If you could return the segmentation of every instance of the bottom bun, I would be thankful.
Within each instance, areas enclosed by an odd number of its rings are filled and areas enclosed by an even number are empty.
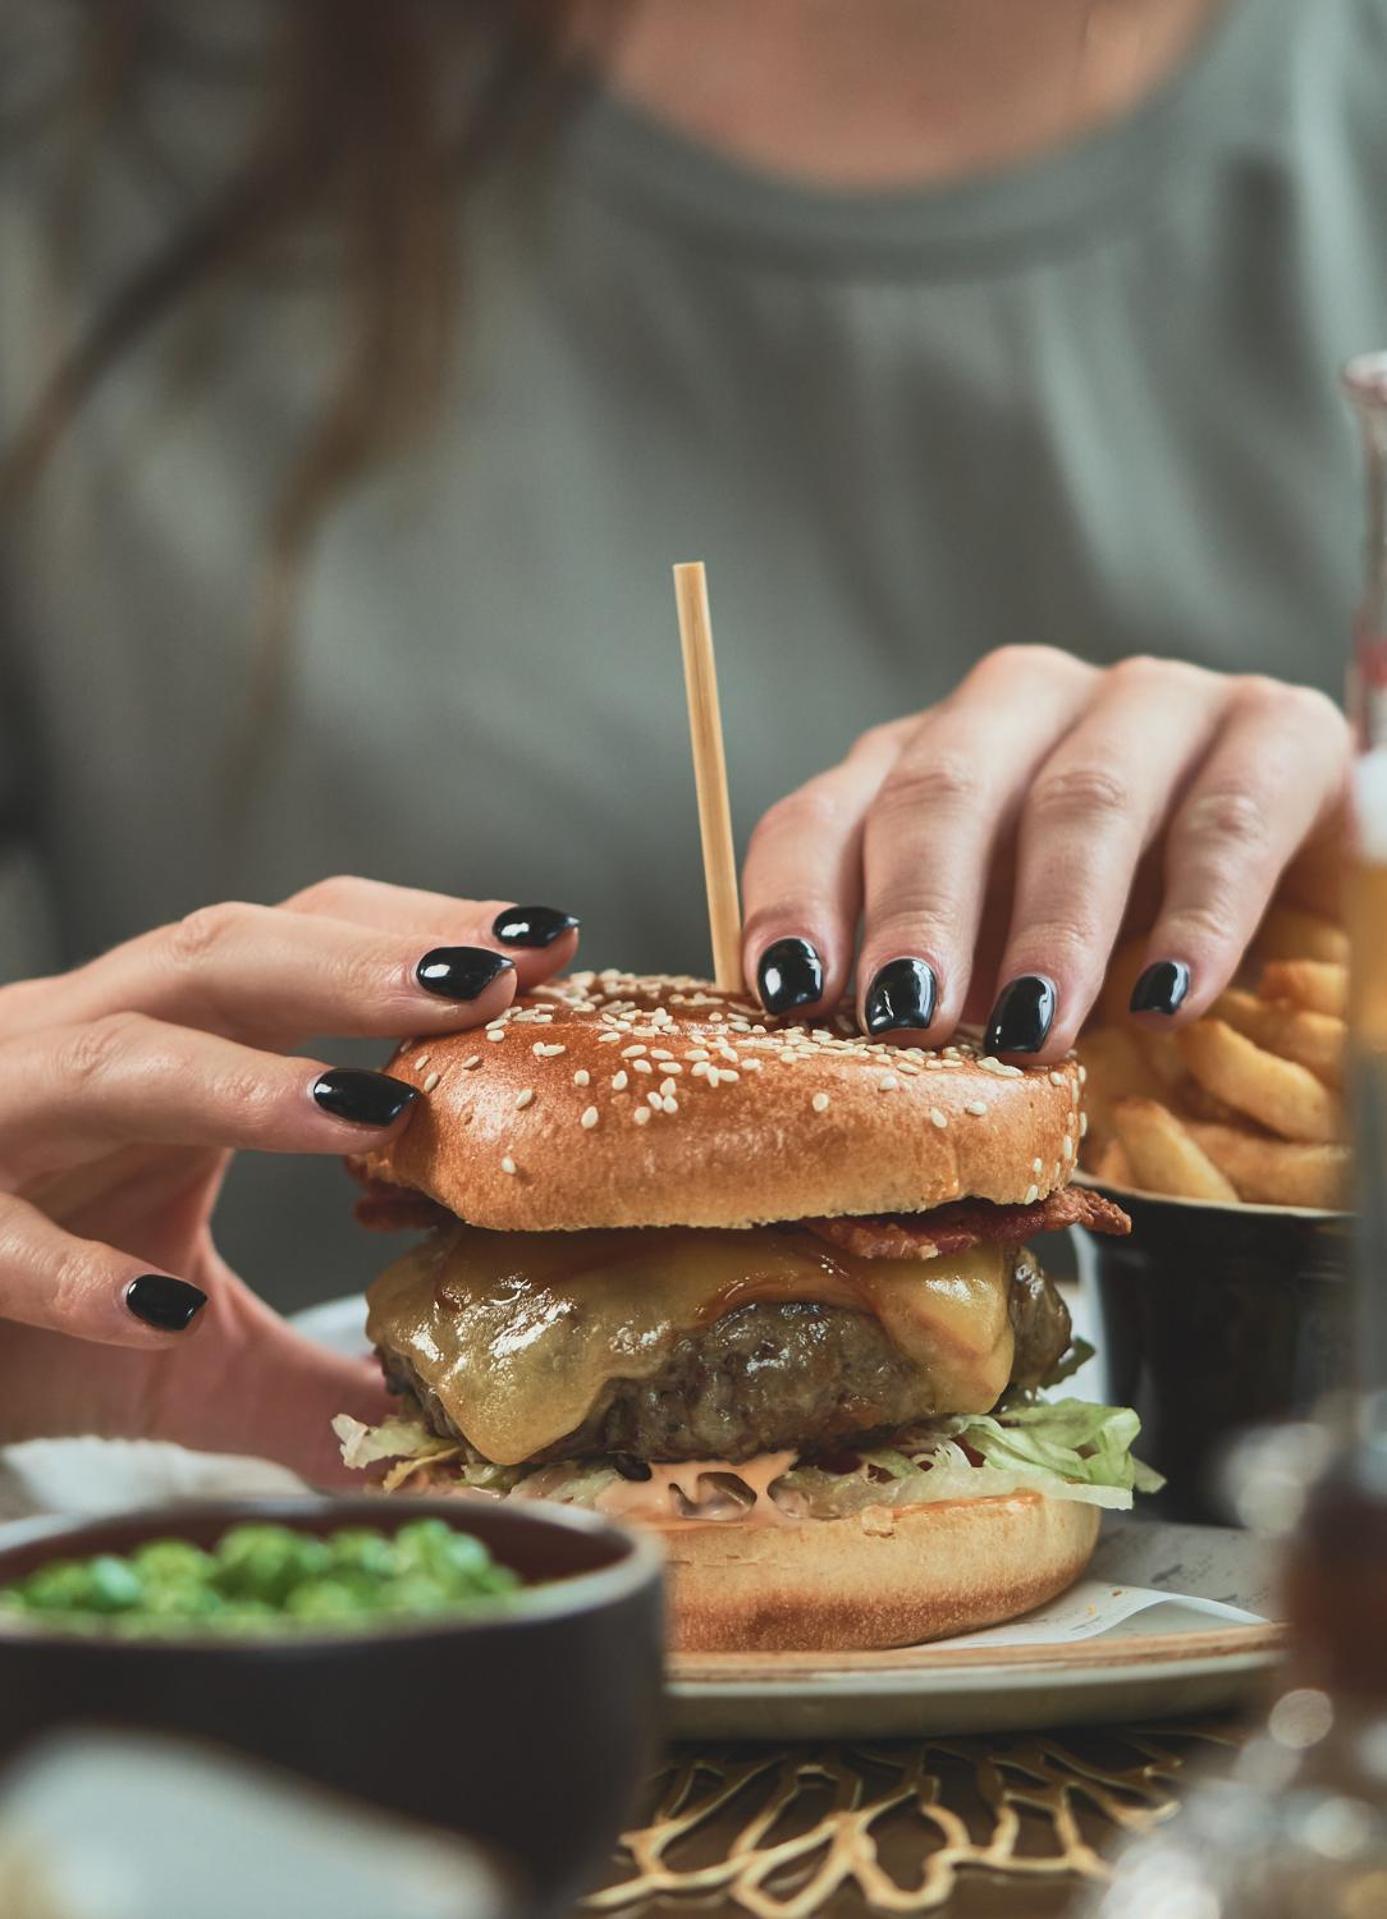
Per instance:
[[[842,1651],[899,1647],[982,1628],[1021,1615],[1064,1591],[1082,1575],[1096,1545],[1101,1515],[1095,1506],[1021,1493],[970,1500],[953,1500],[847,1518],[769,1526],[699,1523],[661,1527],[672,1581],[672,1649],[680,1651]]]
[[[918,1505],[894,1512],[881,1508],[847,1518],[766,1524],[688,1521],[654,1525],[665,1547],[669,1580],[669,1647],[685,1652],[872,1650],[912,1645],[1001,1623],[1043,1604],[1071,1586],[1084,1573],[1097,1541],[1102,1514],[1094,1505],[1027,1492]],[[445,1471],[412,1475],[410,1490],[474,1497],[449,1480]]]

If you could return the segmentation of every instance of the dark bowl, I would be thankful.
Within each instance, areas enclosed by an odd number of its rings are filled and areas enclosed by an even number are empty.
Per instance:
[[[316,1534],[363,1523],[391,1531],[417,1518],[438,1517],[482,1540],[535,1589],[484,1614],[349,1633],[295,1633],[252,1640],[200,1637],[125,1639],[0,1624],[0,1761],[40,1734],[75,1724],[135,1726],[210,1739],[371,1803],[480,1839],[505,1857],[532,1890],[534,1910],[557,1911],[594,1875],[619,1832],[656,1754],[662,1682],[662,1579],[659,1549],[649,1538],[566,1507],[360,1496],[197,1503],[78,1523],[36,1521],[13,1531],[0,1553],[0,1586],[53,1559],[128,1552],[150,1538],[174,1536],[209,1546],[229,1527],[247,1520],[287,1523]]]
[[[1132,1217],[1132,1234],[1125,1238],[1081,1234],[1080,1270],[1096,1284],[1111,1399],[1136,1408],[1144,1425],[1138,1453],[1169,1482],[1149,1506],[1175,1518],[1227,1524],[1231,1513],[1216,1491],[1217,1471],[1235,1436],[1250,1428],[1307,1416],[1325,1394],[1351,1384],[1354,1371],[1350,1215],[1267,1206],[1221,1205],[1165,1198],[1102,1186]]]

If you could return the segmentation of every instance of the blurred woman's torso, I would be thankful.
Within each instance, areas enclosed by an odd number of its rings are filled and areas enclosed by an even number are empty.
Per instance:
[[[309,571],[277,717],[236,796],[243,833],[229,854],[220,777],[245,698],[263,531],[276,484],[313,416],[333,349],[334,282],[321,265],[208,293],[163,324],[88,401],[0,550],[1,762],[12,890],[0,937],[10,971],[69,962],[220,894],[273,898],[337,869],[480,896],[551,900],[581,914],[590,961],[699,970],[707,956],[669,563],[700,556],[710,567],[735,814],[743,835],[767,804],[842,753],[863,727],[940,698],[983,651],[1022,639],[1103,661],[1146,650],[1338,687],[1360,537],[1354,453],[1335,385],[1338,363],[1387,335],[1387,0],[1238,0],[1178,76],[1123,122],[1021,169],[923,191],[840,192],[780,183],[725,161],[606,96],[583,103],[546,157],[491,177],[465,204],[459,370],[425,442],[348,493],[327,519]],[[134,112],[92,167],[75,270],[78,305],[97,304],[206,189],[255,94],[253,35],[239,49],[148,71]],[[226,1247],[252,1279],[283,1300],[348,1289],[376,1254],[354,1246],[333,1168],[251,1168],[232,1195]],[[62,167],[47,139],[11,139],[0,165],[0,433],[11,433],[55,353],[49,258]],[[0,111],[22,117],[57,60],[51,7],[17,7]]]

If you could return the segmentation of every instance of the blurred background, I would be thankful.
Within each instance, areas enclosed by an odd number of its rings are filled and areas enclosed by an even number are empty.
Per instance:
[[[756,107],[779,63],[810,61],[782,0],[753,7],[466,5],[413,0],[6,0],[0,32],[0,426],[6,456],[0,548],[0,966],[7,978],[65,966],[219,897],[272,901],[335,871],[580,914],[584,964],[703,971],[708,954],[669,564],[698,556],[710,565],[738,839],[771,802],[841,756],[862,729],[940,699],[986,650],[1023,638],[1107,662],[1143,650],[1311,681],[1337,694],[1361,525],[1353,450],[1334,375],[1387,311],[1387,248],[1359,246],[1387,186],[1380,108],[1387,55],[1380,5],[1282,0],[996,1],[901,10],[892,31],[920,35],[913,126],[931,127],[931,35],[952,34],[992,100],[957,152],[876,137],[892,81],[852,9],[815,9],[840,37],[797,131]],[[382,1256],[350,1223],[350,1187],[335,1164],[243,1158],[231,1174],[219,1235],[230,1261],[281,1307],[357,1289]],[[745,49],[703,92],[676,84],[693,20]],[[1074,83],[1042,94],[1031,79],[1064,60]]]

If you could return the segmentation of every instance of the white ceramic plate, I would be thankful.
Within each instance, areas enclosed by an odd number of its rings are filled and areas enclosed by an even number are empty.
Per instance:
[[[878,1653],[676,1655],[671,1663],[671,1734],[698,1739],[877,1738],[1027,1730],[1068,1724],[1159,1719],[1233,1707],[1253,1698],[1276,1661],[1281,1635],[1275,1626],[1218,1621],[1179,1602],[1185,1594],[1270,1617],[1274,1612],[1273,1572],[1268,1545],[1249,1533],[1110,1515],[1090,1575],[1111,1585],[1166,1590],[1178,1597],[1127,1618],[1096,1637],[1066,1643],[935,1645]],[[349,1297],[306,1310],[294,1322],[305,1334],[348,1356],[365,1352],[363,1300]]]

